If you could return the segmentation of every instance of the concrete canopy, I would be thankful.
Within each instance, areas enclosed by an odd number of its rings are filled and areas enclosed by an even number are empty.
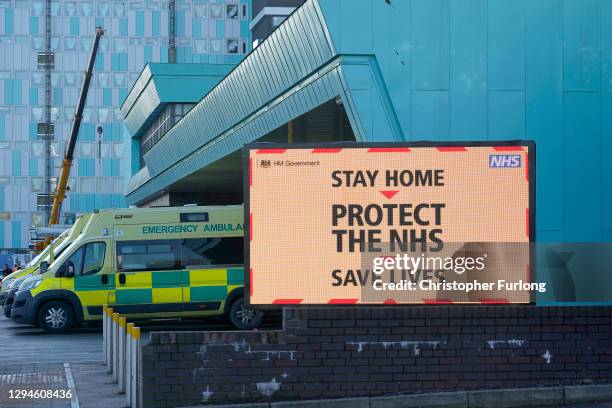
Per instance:
[[[139,137],[147,127],[157,116],[162,109],[169,103],[196,103],[218,83],[235,66],[231,64],[173,64],[149,63],[145,67],[132,87],[121,107],[123,117],[132,137]]]

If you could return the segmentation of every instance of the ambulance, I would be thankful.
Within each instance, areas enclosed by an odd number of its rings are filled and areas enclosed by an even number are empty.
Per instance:
[[[23,282],[17,278],[25,277],[37,271],[39,266],[42,261],[50,262],[50,252],[52,249],[55,258],[74,241],[79,236],[92,214],[88,213],[84,213],[77,217],[72,227],[62,232],[59,236],[54,239],[50,245],[34,258],[22,269],[14,272],[10,274],[2,280],[2,285],[0,289],[0,306],[3,306],[10,290],[19,282]]]
[[[101,319],[103,305],[107,304],[117,312],[131,319],[225,316],[235,328],[246,330],[255,328],[262,322],[263,312],[248,307],[244,300],[243,243],[243,206],[196,206],[99,210],[90,220],[82,233],[51,265],[44,262],[40,265],[41,272],[24,281],[15,296],[11,317],[17,322],[35,324],[50,332],[63,332],[77,324]]]

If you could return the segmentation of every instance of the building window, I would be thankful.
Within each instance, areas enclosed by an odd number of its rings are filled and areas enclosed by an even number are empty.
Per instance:
[[[226,49],[228,54],[238,54],[239,50],[239,43],[237,39],[227,39],[226,42],[227,47]]]
[[[227,4],[226,7],[226,11],[227,19],[237,19],[238,17],[238,5],[236,4]]]
[[[223,13],[221,4],[215,4],[217,3],[213,4],[210,4],[210,6],[211,18],[215,19],[219,19],[223,18],[222,13]]]
[[[205,4],[194,4],[194,13],[196,18],[204,19],[207,15],[207,5]]]
[[[65,15],[71,17],[76,16],[76,13],[77,7],[75,2],[69,1],[71,2],[65,2],[64,7],[65,11]]]
[[[217,54],[221,54],[223,50],[222,47],[223,45],[222,40],[218,39],[212,39],[211,42],[211,53]]]

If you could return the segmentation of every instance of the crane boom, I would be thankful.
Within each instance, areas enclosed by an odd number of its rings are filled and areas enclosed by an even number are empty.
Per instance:
[[[96,57],[100,39],[104,33],[103,27],[96,27],[96,32],[92,48],[89,57],[88,64],[75,113],[68,142],[62,162],[60,175],[54,196],[53,203],[49,220],[49,227],[58,223],[60,206],[64,200],[75,148],[82,119],[82,116],[86,101],[93,72]]]

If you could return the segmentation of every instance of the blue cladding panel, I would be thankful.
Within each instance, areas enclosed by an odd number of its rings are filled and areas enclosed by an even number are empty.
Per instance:
[[[201,21],[198,19],[193,19],[192,22],[192,36],[195,37],[201,37],[202,35],[201,25]]]
[[[600,23],[601,4],[610,2],[595,0],[563,0],[563,10],[564,62],[563,66],[564,78],[564,89],[570,91],[597,91],[600,86],[600,70],[601,66],[600,55],[600,38],[601,34]]]
[[[412,137],[415,139],[438,140],[449,140],[449,91],[414,91],[412,104],[413,108],[412,127]]]
[[[29,175],[32,176],[38,176],[38,159],[29,158]]]
[[[79,35],[79,21],[78,17],[71,17],[70,20],[70,34],[73,35]]]
[[[525,41],[524,26],[525,4],[527,0],[488,0],[488,89],[493,90],[523,90],[525,83]]]
[[[136,14],[136,25],[135,29],[136,35],[140,36],[144,35],[144,11],[137,11]]]
[[[224,38],[225,36],[225,21],[223,20],[217,20],[216,23],[216,37],[219,38]]]
[[[39,17],[30,17],[29,20],[30,28],[29,32],[33,35],[37,35],[39,30],[38,31],[39,23]]]
[[[603,221],[602,219],[603,228],[612,231],[612,160],[606,159],[602,161],[602,191],[603,195],[602,200],[603,211],[602,213]],[[602,96],[602,144],[601,149],[602,155],[608,156],[612,149],[612,115],[608,113],[612,111],[612,91],[605,91]]]
[[[95,159],[80,158],[79,160],[78,158],[78,175],[81,176],[94,176],[95,174]]]
[[[412,63],[412,85],[414,89],[423,90],[448,90],[449,86],[449,0],[412,0],[412,6],[411,25],[414,48]]]
[[[527,1],[526,37],[538,41],[526,41],[526,59],[529,63],[529,68],[526,72],[526,138],[535,140],[537,148],[536,165],[538,177],[536,199],[538,208],[546,208],[546,211],[538,211],[536,219],[538,229],[562,231],[563,227],[563,178],[558,176],[563,173],[563,160],[561,160],[563,148],[563,115],[562,92],[563,85],[562,72],[563,44],[562,31],[562,10],[558,5],[558,0]],[[538,239],[542,241],[543,235],[538,231]],[[552,233],[544,236],[555,237]]]
[[[564,96],[564,107],[565,115],[563,140],[565,148],[563,152],[564,169],[563,173],[564,181],[564,219],[565,237],[577,241],[600,241],[602,233],[601,214],[601,156],[600,111],[600,98],[598,94],[588,93],[566,92]]]
[[[160,34],[161,20],[161,15],[159,11],[152,11],[151,14],[152,21],[151,23],[152,31],[152,35],[155,36],[159,36]]]
[[[22,174],[22,170],[21,159],[22,151],[20,150],[16,150],[16,149],[12,151],[12,175],[15,176],[21,176]]]
[[[185,35],[185,12],[183,11],[177,11],[176,14],[176,35],[180,37],[184,37]]]
[[[490,140],[521,139],[525,139],[525,93],[516,91],[489,91],[488,96],[488,131]]]
[[[120,35],[125,36],[129,35],[128,34],[128,19],[126,18],[120,18],[119,21],[119,31]]]
[[[20,248],[21,246],[21,224],[23,224],[19,221],[13,221],[11,222],[12,232],[12,248]]]
[[[601,19],[602,23],[602,66],[602,109],[601,113],[602,123],[602,145],[601,151],[603,155],[612,152],[612,113],[612,74],[612,2],[606,0],[602,5]],[[608,241],[612,241],[612,160],[602,160],[602,187],[603,199],[602,203],[603,207],[602,221],[605,235],[604,239]]]
[[[450,60],[450,140],[469,140],[486,137],[487,131],[487,0],[451,0],[450,7],[450,49],[452,50]]]
[[[4,12],[5,20],[5,34],[13,34],[14,14],[14,13],[13,9],[9,8],[4,8],[5,14]]]

